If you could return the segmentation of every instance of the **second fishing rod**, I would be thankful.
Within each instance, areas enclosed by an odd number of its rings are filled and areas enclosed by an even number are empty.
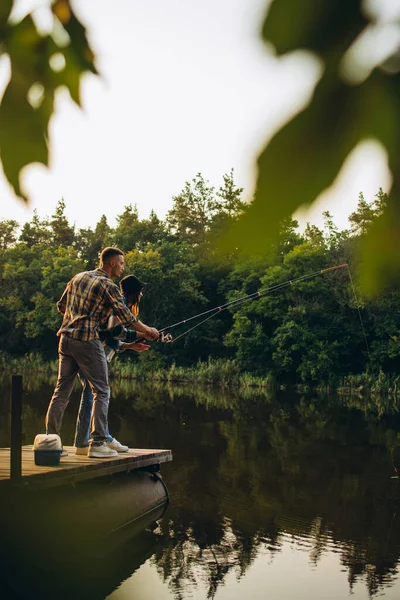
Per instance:
[[[336,265],[301,276],[297,278],[291,279],[247,295],[241,297],[231,301],[207,310],[167,326],[159,330],[160,336],[159,341],[166,343],[171,343],[176,341],[194,329],[201,325],[221,312],[231,307],[239,306],[246,301],[262,297],[272,292],[277,291],[292,285],[297,282],[303,281],[323,274],[330,271],[344,268],[348,268],[348,263]],[[205,318],[175,338],[166,332],[177,327],[188,323],[194,320],[205,317]],[[145,341],[145,338],[139,338],[137,342]]]

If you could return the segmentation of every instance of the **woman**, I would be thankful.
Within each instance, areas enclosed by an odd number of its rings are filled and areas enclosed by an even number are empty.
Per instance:
[[[99,333],[102,340],[108,362],[112,359],[116,352],[121,352],[127,350],[133,350],[140,352],[148,350],[151,347],[141,342],[135,342],[137,332],[127,329],[121,325],[117,317],[112,315],[107,324],[107,329]],[[80,374],[78,374],[83,387],[78,415],[74,442],[75,450],[75,454],[82,455],[86,455],[89,449],[90,425],[93,403],[93,394],[89,382]],[[121,280],[120,285],[121,292],[127,305],[136,317],[139,313],[139,307],[140,301],[143,295],[143,289],[146,284],[133,275],[128,275]],[[129,450],[128,446],[123,445],[111,435],[107,428],[106,437],[107,446],[120,453],[126,452]]]

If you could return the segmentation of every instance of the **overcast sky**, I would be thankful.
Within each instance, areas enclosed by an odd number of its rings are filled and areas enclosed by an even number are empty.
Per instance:
[[[50,130],[51,154],[50,169],[35,164],[25,170],[22,181],[32,200],[28,210],[13,195],[2,174],[0,178],[0,218],[14,218],[21,222],[29,220],[35,207],[41,215],[51,215],[59,199],[64,198],[70,220],[80,227],[94,226],[104,212],[114,225],[114,218],[128,204],[137,204],[141,217],[146,217],[152,208],[162,218],[172,205],[172,199],[198,171],[217,188],[222,182],[222,175],[234,167],[236,183],[244,188],[249,199],[253,194],[255,182],[255,163],[258,152],[269,138],[290,115],[301,108],[310,96],[319,71],[318,63],[305,55],[294,56],[278,61],[259,39],[259,29],[268,3],[264,0],[81,0],[75,0],[74,7],[87,28],[91,43],[96,53],[101,79],[91,75],[85,76],[82,87],[83,111],[74,105],[65,91],[59,91]],[[306,217],[319,225],[321,211],[330,209],[340,227],[346,227],[348,214],[355,209],[359,192],[363,191],[366,199],[371,200],[380,186],[388,188],[390,179],[384,151],[374,142],[367,142],[350,157],[340,176],[335,190],[324,194],[315,210]],[[46,0],[19,0],[16,14],[22,15],[32,8],[46,5]],[[0,61],[0,80],[7,77],[7,60]],[[45,23],[46,15],[43,8],[36,16]]]

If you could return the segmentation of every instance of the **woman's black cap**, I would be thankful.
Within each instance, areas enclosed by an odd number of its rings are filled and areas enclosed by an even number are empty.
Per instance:
[[[129,275],[125,277],[120,281],[120,288],[123,294],[126,295],[137,294],[148,284],[142,281],[133,275]]]

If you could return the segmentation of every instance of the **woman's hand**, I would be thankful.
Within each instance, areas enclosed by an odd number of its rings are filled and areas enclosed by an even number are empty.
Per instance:
[[[150,349],[150,346],[141,342],[132,342],[130,343],[122,343],[119,348],[119,352],[122,352],[126,350],[133,350],[139,353]]]

